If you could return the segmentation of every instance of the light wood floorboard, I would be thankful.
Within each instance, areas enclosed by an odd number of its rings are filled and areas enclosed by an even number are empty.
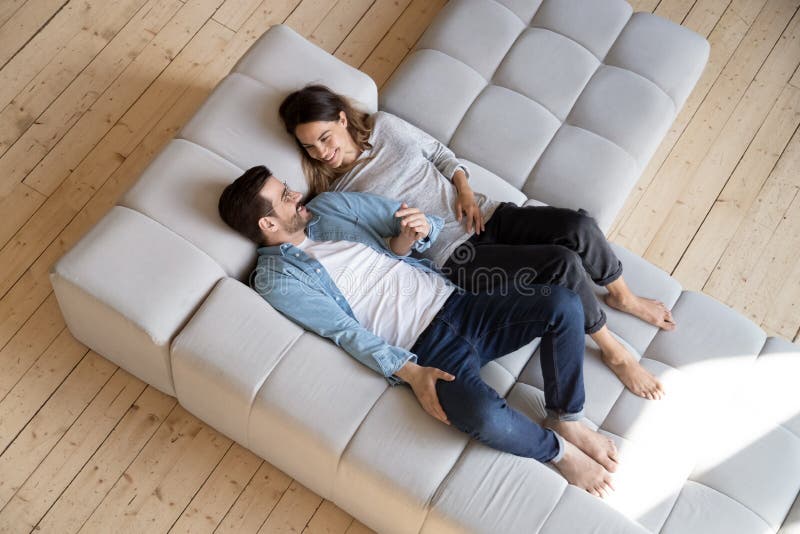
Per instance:
[[[372,531],[335,506],[186,412],[173,398],[160,393],[77,342],[66,329],[48,280],[48,268],[108,211],[256,39],[272,24],[285,23],[345,62],[366,72],[382,87],[447,0],[10,0],[0,3],[0,533],[21,532],[289,532],[362,534]],[[653,12],[707,36],[712,45],[710,62],[696,88],[645,171],[609,234],[611,238],[674,274],[685,287],[704,291],[746,314],[769,333],[800,341],[800,100],[800,0],[634,0],[636,10]]]

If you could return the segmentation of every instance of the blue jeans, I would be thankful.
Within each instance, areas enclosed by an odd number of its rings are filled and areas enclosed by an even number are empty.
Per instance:
[[[482,366],[527,344],[537,337],[541,337],[541,363],[544,380],[546,407],[550,415],[565,420],[576,420],[581,417],[585,398],[583,383],[584,315],[580,299],[574,292],[560,286],[532,285],[525,288],[513,288],[507,293],[474,293],[456,290],[410,350],[418,356],[419,365],[439,368],[455,376],[452,382],[438,380],[436,387],[440,403],[451,423],[457,428],[489,446],[499,450],[545,462],[555,459],[561,451],[560,442],[553,431],[542,427],[520,412],[510,407],[502,397],[482,380],[479,373]]]

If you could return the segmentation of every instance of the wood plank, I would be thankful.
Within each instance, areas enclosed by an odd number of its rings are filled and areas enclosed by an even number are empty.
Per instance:
[[[0,5],[0,28],[14,15],[27,0],[4,0]]]
[[[234,31],[238,31],[242,26],[259,6],[262,0],[226,0],[217,10],[213,17],[214,20]]]
[[[223,47],[231,35],[231,31],[212,20],[204,27],[126,114],[120,123],[114,127],[98,146],[101,161],[91,158],[85,159],[58,188],[7,245],[0,250],[0,294],[4,294],[46,247],[81,209],[96,190],[133,150],[141,140],[174,104],[184,90]]]
[[[745,287],[732,293],[729,302],[751,318],[758,324],[762,323],[768,311],[783,290],[788,289],[787,283],[798,258],[797,252],[800,248],[800,198],[796,194],[793,201],[783,214],[777,227],[766,244],[764,251],[749,276]]]
[[[13,236],[16,231],[24,225],[31,213],[33,213],[46,201],[46,197],[37,191],[26,185],[21,183],[17,183],[8,196],[0,198],[0,213],[4,214],[0,222],[0,247],[4,246]]]
[[[792,339],[800,327],[800,283],[800,257],[795,257],[794,266],[782,285],[772,284],[778,287],[777,293],[768,303],[766,313],[761,324],[762,328],[770,332],[787,338]]]
[[[68,0],[29,0],[10,17],[0,29],[0,66],[5,65],[25,44],[29,39],[35,35],[44,24],[49,20],[66,4]]]
[[[122,419],[127,414],[137,410],[131,408],[139,397],[140,419],[130,430],[146,435],[149,425],[155,424],[142,419],[152,408],[148,403],[148,396],[141,396],[147,385],[119,367],[114,374],[41,464],[34,471],[5,507],[0,512],[0,525],[7,524],[19,525],[28,533],[47,512],[117,426],[122,434],[130,423]],[[112,438],[111,443],[121,444]],[[158,419],[164,418],[165,412]],[[163,396],[164,401],[170,398]]]
[[[353,517],[328,500],[324,500],[309,522],[307,527],[303,530],[303,534],[345,534],[350,526],[354,521]]]
[[[783,92],[739,164],[710,208],[705,205],[701,207],[693,206],[690,212],[695,221],[700,220],[701,224],[673,273],[685,287],[691,289],[702,288],[736,232],[739,226],[793,135],[796,143],[800,142],[796,133],[800,120],[800,90],[786,84]]]
[[[55,296],[51,294],[36,310],[25,323],[24,325],[4,347],[0,353],[0,400],[4,399],[18,381],[22,377],[65,327]]]
[[[748,173],[760,172],[764,180],[790,139],[800,119],[796,109],[786,109],[787,102],[776,104],[783,91],[789,91],[788,100],[797,95],[793,88],[786,89],[786,83],[800,62],[800,13],[797,13],[741,99],[731,117],[699,166],[693,179],[679,196],[645,253],[645,258],[671,273],[737,165],[745,165],[741,172]],[[747,159],[739,161],[750,147],[753,151]],[[765,124],[771,109],[773,120]]]
[[[0,68],[0,109],[4,108],[28,83],[60,53],[75,34],[81,31],[82,27],[89,24],[99,16],[99,10],[92,4],[98,0],[85,0],[81,2],[70,2],[43,28],[4,67]]]
[[[663,223],[679,195],[694,176],[701,162],[727,122],[746,90],[775,44],[800,3],[796,0],[769,0],[707,96],[659,172],[657,177],[646,191],[630,217],[623,226],[615,240],[641,256]]]
[[[180,518],[168,532],[173,533],[197,534],[205,532],[212,533],[217,527],[242,493],[246,486],[256,473],[263,460],[239,444],[233,443],[220,463],[183,512]]]
[[[677,24],[681,24],[684,20],[690,11],[695,6],[696,0],[661,0],[654,12],[654,14],[674,22]]]
[[[277,534],[302,532],[309,521],[321,504],[323,499],[296,481],[293,480],[259,531],[259,534]]]
[[[775,232],[784,214],[792,203],[798,191],[797,187],[769,178],[749,211],[705,285],[703,291],[732,306],[739,305],[739,311],[743,310],[742,302],[737,303],[736,293],[751,292],[757,290],[757,282],[752,276],[758,262],[766,253],[766,247],[771,237]]]
[[[408,7],[360,67],[361,70],[373,78],[379,88],[386,82],[419,39],[432,20],[445,4],[447,0],[414,0]]]
[[[124,417],[98,449],[93,453],[90,459],[35,527],[39,531],[66,533],[77,532],[110,490],[114,484],[162,425],[165,418],[176,407],[176,400],[148,386],[134,404],[129,408]]]
[[[328,52],[333,53],[372,5],[375,0],[339,0],[336,5],[313,31],[308,37],[309,40]]]
[[[131,110],[121,124],[115,125],[113,140],[108,134],[81,164],[72,176],[87,175],[91,190],[97,190],[99,182],[103,184],[88,203],[78,212],[65,229],[46,248],[0,300],[0,345],[4,345],[51,292],[48,274],[51,265],[80,239],[114,204],[119,196],[130,187],[153,157],[174,135],[204,101],[212,89],[256,39],[271,25],[282,21],[300,0],[284,0],[282,4],[277,4],[272,0],[265,0],[240,32],[236,34],[222,53],[217,54],[196,78],[189,76],[189,87],[177,97],[166,96],[162,90],[150,90]],[[197,61],[202,66],[208,59],[188,57],[189,62]],[[76,181],[78,192],[82,191],[86,182]],[[149,121],[152,117],[160,119],[152,129]],[[126,158],[119,150],[132,150]],[[183,52],[175,61],[183,61]],[[177,104],[169,108],[177,99]]]
[[[30,369],[25,374],[0,403],[0,451],[4,451],[50,396],[89,350],[74,339],[68,330],[64,329]]]
[[[218,534],[252,534],[257,532],[264,523],[292,482],[291,478],[267,462],[262,462],[257,472],[249,482],[242,493],[225,516],[215,532]]]
[[[364,62],[370,53],[379,43],[412,0],[377,0],[336,50],[334,54],[337,58],[357,68]]]
[[[357,520],[354,520],[353,522],[347,530],[345,534],[375,534],[375,532],[367,527]]]
[[[660,0],[628,0],[632,7],[635,12],[648,12],[652,13],[656,8]]]
[[[59,386],[0,457],[0,508],[5,506],[29,476],[51,451],[116,370],[115,365],[97,354],[90,351]]]
[[[701,77],[644,171],[616,219],[609,234],[612,240],[624,244],[628,237],[625,234],[625,224],[633,215],[644,194],[670,155],[711,89],[717,81],[723,69],[728,63],[745,36],[749,27],[745,22],[734,10],[731,3],[718,20],[708,17],[690,14],[687,18],[687,27],[707,36],[710,44],[710,57]],[[753,4],[765,4],[767,0],[756,0]]]
[[[84,26],[50,62],[44,69],[30,81],[0,113],[0,155],[4,154],[32,125],[41,126],[57,119],[81,113],[80,103],[87,99],[86,107],[103,91],[103,84],[109,84],[131,59],[131,55],[142,49],[152,39],[151,28],[158,24],[158,18],[171,2],[149,0],[149,4],[141,7],[145,0],[128,0],[124,2],[111,2],[106,6],[104,18],[97,16],[87,22]],[[51,103],[69,106],[66,111],[54,112]],[[68,90],[75,83],[79,89]],[[81,92],[89,93],[79,98]],[[49,114],[41,116],[46,109]],[[17,175],[16,182],[22,178]]]
[[[91,533],[124,532],[166,532],[191,499],[195,491],[211,473],[231,444],[231,440],[204,424],[181,407],[177,406],[137,457],[125,471],[110,491],[81,528],[81,532]]]
[[[45,194],[51,194],[66,177],[130,107],[164,71],[211,16],[222,0],[193,0],[184,5],[176,0],[160,0],[169,3],[172,18],[161,20],[163,27],[158,33],[125,69],[94,103],[36,166],[25,179],[24,183]]]
[[[284,22],[302,36],[307,37],[325,18],[336,4],[338,0],[303,0],[299,4]]]

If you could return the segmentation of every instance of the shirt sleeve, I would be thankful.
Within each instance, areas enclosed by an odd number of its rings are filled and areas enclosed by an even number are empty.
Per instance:
[[[390,249],[387,238],[398,235],[401,231],[400,220],[394,215],[401,206],[401,202],[370,193],[343,192],[334,194],[339,195],[346,201],[347,209],[360,220],[369,225],[371,230],[381,237],[386,248]],[[426,214],[426,218],[430,227],[429,235],[424,239],[416,241],[412,248],[417,252],[424,252],[435,242],[444,225],[444,219],[440,217]],[[328,198],[320,200],[325,202]]]
[[[254,288],[269,304],[302,327],[332,341],[361,363],[384,376],[391,385],[395,385],[403,381],[393,375],[409,361],[416,362],[417,356],[404,349],[391,345],[365,328],[357,321],[349,315],[326,293],[292,276],[274,271],[263,272],[256,277]]]
[[[454,153],[445,145],[432,136],[403,119],[397,118],[397,120],[402,121],[404,127],[407,132],[419,146],[424,157],[433,163],[437,170],[448,179],[452,181],[454,175],[457,169],[463,170],[468,180],[470,175],[468,168],[456,158]]]

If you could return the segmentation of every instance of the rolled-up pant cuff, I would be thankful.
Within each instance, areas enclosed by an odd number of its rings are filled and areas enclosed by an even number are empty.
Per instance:
[[[607,322],[607,317],[604,311],[601,308],[600,313],[600,317],[594,324],[590,326],[585,328],[585,334],[591,335],[597,332],[605,326]]]
[[[561,461],[565,455],[566,449],[566,444],[564,438],[559,435],[558,433],[554,432],[554,434],[558,442],[558,451],[555,457],[554,457],[548,462],[555,464]]]
[[[546,409],[547,417],[554,420],[561,421],[577,421],[581,420],[584,416],[584,411],[582,410],[576,413],[561,412],[547,408],[549,409]]]
[[[614,273],[599,280],[594,280],[594,283],[600,286],[604,287],[611,283],[615,281],[622,276],[623,270],[622,263],[618,260],[618,266]]]

